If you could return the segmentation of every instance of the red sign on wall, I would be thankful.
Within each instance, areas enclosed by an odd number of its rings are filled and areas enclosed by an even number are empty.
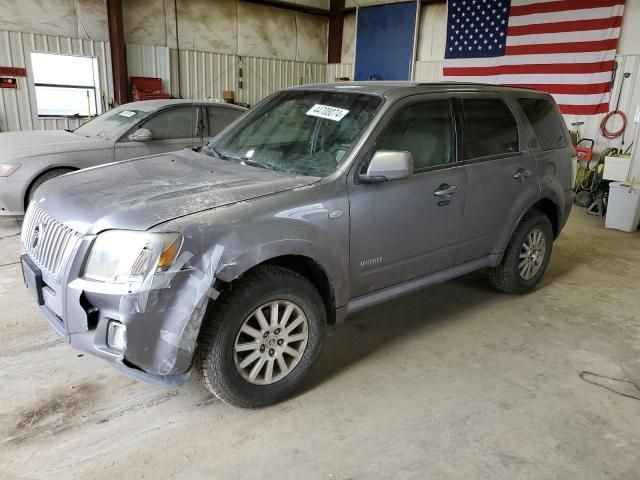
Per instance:
[[[17,80],[14,78],[0,77],[0,88],[16,89],[17,87]]]
[[[27,76],[27,72],[26,68],[18,67],[10,67],[0,66],[0,75],[19,77],[25,77]]]

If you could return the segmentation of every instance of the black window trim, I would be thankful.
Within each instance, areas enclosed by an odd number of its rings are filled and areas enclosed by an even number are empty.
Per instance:
[[[461,127],[460,144],[460,158],[462,164],[468,165],[509,158],[520,157],[528,153],[527,147],[523,145],[524,134],[522,126],[522,122],[518,114],[511,103],[509,98],[504,95],[498,93],[482,94],[470,94],[466,95],[458,93],[454,96]],[[472,158],[473,159],[464,159],[462,145],[464,141],[464,135],[466,119],[464,118],[463,99],[497,99],[502,101],[507,107],[516,123],[518,139],[518,152],[509,152]]]

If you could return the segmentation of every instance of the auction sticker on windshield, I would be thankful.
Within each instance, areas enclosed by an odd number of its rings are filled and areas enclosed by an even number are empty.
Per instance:
[[[306,112],[306,115],[332,120],[338,122],[342,120],[349,112],[349,110],[339,108],[320,104],[316,104]]]
[[[118,115],[129,118],[135,116],[137,112],[131,111],[126,110],[121,112]]]

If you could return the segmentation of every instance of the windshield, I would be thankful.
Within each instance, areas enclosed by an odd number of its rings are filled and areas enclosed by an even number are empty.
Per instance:
[[[248,165],[310,176],[325,176],[334,172],[373,117],[382,100],[377,96],[343,92],[285,91],[277,94],[271,99],[255,108],[253,112],[238,122],[233,129],[224,132],[207,145],[203,150],[207,154],[219,156],[223,158],[241,160]]]
[[[109,140],[113,139],[123,131],[131,127],[141,119],[149,115],[150,111],[129,108],[125,105],[110,110],[88,122],[75,130],[74,133],[88,137],[97,137],[105,140]]]

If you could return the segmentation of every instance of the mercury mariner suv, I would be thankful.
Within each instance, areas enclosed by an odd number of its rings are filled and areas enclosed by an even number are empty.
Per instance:
[[[99,357],[136,379],[179,386],[196,370],[205,386],[223,401],[242,407],[260,407],[292,395],[320,354],[327,326],[341,322],[348,314],[479,269],[488,269],[491,283],[511,295],[529,292],[540,282],[550,260],[553,242],[564,226],[572,204],[573,151],[565,124],[551,96],[531,90],[457,83],[407,83],[366,82],[303,86],[274,93],[197,151],[182,150],[87,169],[50,180],[36,191],[23,222],[22,239],[24,280],[51,326],[74,347]]]

